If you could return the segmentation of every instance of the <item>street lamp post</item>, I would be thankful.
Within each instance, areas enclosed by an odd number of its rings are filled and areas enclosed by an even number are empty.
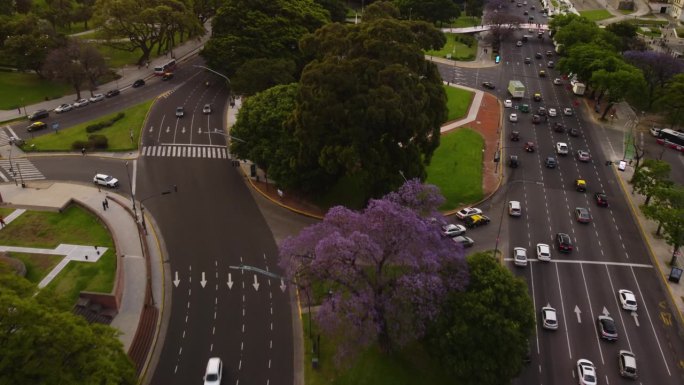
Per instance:
[[[145,223],[144,209],[143,202],[152,198],[158,197],[171,194],[173,192],[169,190],[165,190],[160,193],[155,194],[142,199],[139,201],[139,205],[141,214],[141,223],[144,231],[147,236],[146,221]]]

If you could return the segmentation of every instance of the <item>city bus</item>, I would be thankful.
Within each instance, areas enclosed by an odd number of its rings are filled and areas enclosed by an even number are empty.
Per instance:
[[[176,65],[176,59],[172,59],[160,66],[155,66],[154,69],[154,74],[157,76],[163,76],[166,72],[171,72],[175,69]]]
[[[659,131],[659,135],[657,139],[658,143],[665,146],[676,150],[684,153],[684,133],[670,129],[664,128]]]

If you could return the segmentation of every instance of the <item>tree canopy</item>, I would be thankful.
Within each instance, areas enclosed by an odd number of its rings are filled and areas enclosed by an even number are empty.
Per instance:
[[[669,123],[673,125],[684,125],[684,74],[679,74],[671,78],[664,87],[662,96],[657,101],[657,108],[664,113]]]
[[[211,68],[230,77],[236,93],[245,94],[261,91],[273,85],[273,79],[281,79],[286,84],[296,79],[303,65],[303,59],[298,46],[299,39],[307,33],[314,31],[329,20],[329,13],[320,5],[310,0],[226,0],[213,20],[212,36],[201,53]],[[264,66],[263,59],[281,62],[278,66]],[[264,85],[259,89],[247,89],[243,86],[252,83]],[[282,70],[290,70],[285,75]]]
[[[670,187],[672,183],[669,178],[671,170],[670,164],[662,160],[646,159],[640,167],[635,172],[630,182],[632,183],[635,191],[647,197],[644,204],[647,207],[651,198],[657,191],[665,187]]]
[[[307,193],[325,192],[343,178],[355,179],[364,190],[360,192],[364,199],[381,196],[402,183],[401,170],[407,178],[425,178],[425,167],[439,143],[441,123],[446,119],[446,97],[440,76],[435,65],[425,60],[423,50],[444,46],[445,36],[428,23],[417,21],[401,21],[378,12],[380,5],[386,7],[392,3],[383,2],[366,7],[363,22],[355,25],[330,24],[305,37],[300,44],[304,54],[313,59],[302,72],[298,101],[293,118],[295,135],[301,146],[292,174],[298,188]]]
[[[465,291],[450,293],[439,316],[427,335],[432,352],[454,376],[454,383],[462,384],[493,385],[507,384],[519,373],[523,364],[523,358],[527,351],[528,341],[535,327],[533,306],[525,281],[515,276],[488,253],[479,253],[468,256],[467,260],[470,276],[470,281]]]
[[[109,326],[98,324],[90,325],[82,318],[46,305],[46,301],[39,301],[32,295],[35,289],[22,278],[3,273],[0,277],[0,343],[0,384],[89,384],[118,385],[137,384],[134,368],[117,337],[117,331]]]
[[[453,0],[394,0],[394,3],[399,9],[404,18],[408,18],[412,20],[424,20],[432,23],[443,22],[449,22],[450,20],[459,16],[460,10]]]
[[[280,263],[288,277],[304,287],[310,287],[313,283],[331,290],[329,296],[323,299],[316,317],[317,324],[329,338],[340,337],[339,355],[351,354],[375,342],[385,352],[418,338],[424,333],[428,322],[436,317],[441,304],[447,293],[463,290],[468,281],[462,247],[447,237],[443,237],[438,224],[420,216],[418,212],[434,212],[443,199],[435,186],[423,185],[417,180],[410,180],[397,191],[379,200],[371,200],[364,210],[357,212],[340,206],[332,208],[321,222],[306,228],[295,237],[287,239],[280,246]],[[403,203],[410,203],[414,208],[408,207]]]

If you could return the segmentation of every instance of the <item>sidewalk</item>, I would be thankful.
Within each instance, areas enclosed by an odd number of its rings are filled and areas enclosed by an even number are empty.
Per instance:
[[[125,350],[131,355],[132,350],[136,349],[136,335],[143,311],[150,303],[150,298],[159,298],[163,278],[160,273],[162,251],[157,247],[158,243],[153,228],[143,240],[139,235],[138,226],[132,214],[130,199],[120,194],[115,190],[101,189],[89,185],[43,181],[29,181],[25,188],[6,183],[0,185],[0,193],[3,207],[37,210],[60,211],[74,201],[97,216],[107,226],[113,237],[118,260],[117,275],[113,293],[119,292],[121,296],[118,311],[110,325],[121,332],[119,338]],[[144,366],[151,343],[148,345],[142,360],[138,358],[133,360],[139,372]],[[146,331],[155,337],[157,329],[157,317],[155,317],[154,329]],[[101,205],[106,196],[109,201],[109,208],[105,211]],[[147,275],[150,267],[152,268],[150,286],[148,287]],[[146,261],[142,246],[146,252],[150,261]],[[155,288],[150,292],[151,287]]]
[[[150,60],[149,67],[129,65],[122,68],[117,69],[116,73],[121,75],[120,79],[101,85],[97,90],[98,93],[104,93],[109,90],[114,89],[126,90],[131,87],[132,83],[138,79],[149,79],[154,77],[153,69],[156,65],[160,65],[172,58],[174,56],[180,65],[185,60],[190,56],[196,54],[209,39],[211,35],[211,25],[208,20],[205,24],[206,34],[199,39],[188,40],[183,44],[173,48],[172,53],[155,58]],[[25,107],[25,112],[28,114],[40,109],[44,109],[50,111],[62,104],[67,103],[72,103],[77,99],[75,93],[63,97],[30,105]],[[0,122],[4,122],[25,116],[23,108],[20,114],[14,109],[12,110],[0,110]],[[90,92],[86,90],[81,92],[81,96],[86,98],[90,96]]]

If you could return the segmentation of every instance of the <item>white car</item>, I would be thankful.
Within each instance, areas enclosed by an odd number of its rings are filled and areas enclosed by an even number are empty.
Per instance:
[[[592,362],[586,359],[581,359],[577,361],[577,372],[579,379],[579,385],[597,385],[597,377],[596,370]]]
[[[573,111],[572,108],[567,107],[566,109],[565,107],[563,111],[564,115],[568,116],[572,116],[573,115]]]
[[[635,356],[632,352],[625,350],[619,350],[619,368],[621,376],[630,378],[634,379],[638,378],[637,373],[636,361]]]
[[[105,97],[103,94],[99,93],[98,94],[94,94],[91,98],[90,96],[89,100],[92,104],[93,103],[101,101],[105,99]]]
[[[649,129],[650,134],[655,137],[659,137],[661,129],[659,128],[653,127]]]
[[[558,155],[567,155],[569,151],[568,145],[566,143],[562,142],[558,142],[556,145],[556,151]]]
[[[442,226],[443,233],[445,236],[454,237],[465,234],[466,230],[465,226],[461,225],[451,224],[447,224],[449,225]]]
[[[54,111],[57,113],[61,113],[70,111],[74,108],[73,107],[71,104],[65,103],[55,108]]]
[[[203,376],[204,385],[220,385],[222,380],[222,371],[223,367],[221,359],[216,357],[212,357],[208,361],[204,377]]]
[[[548,113],[549,116],[552,117],[556,117],[557,115],[557,110],[554,108],[549,108]]]
[[[562,80],[560,78],[556,78],[553,80],[553,84],[556,85],[562,85]]]
[[[637,302],[633,292],[625,289],[618,290],[618,295],[623,309],[630,311],[637,311]]]
[[[473,215],[482,214],[482,210],[478,208],[467,207],[460,210],[456,213],[457,218],[461,219],[465,219],[465,218]]]
[[[550,250],[550,246],[547,244],[542,243],[538,243],[536,246],[537,255],[537,259],[541,261],[550,261],[551,259]]]
[[[205,104],[203,108],[203,113],[206,114],[211,114],[212,111],[211,106],[210,104]]]
[[[82,98],[73,103],[73,107],[77,108],[85,106],[89,104],[89,101],[86,99]]]
[[[517,217],[521,216],[522,212],[521,205],[519,201],[509,201],[508,206],[509,215],[512,216]]]
[[[527,266],[528,260],[527,262],[527,258],[526,249],[522,247],[515,247],[514,250],[513,254],[514,264],[517,266]]]
[[[176,108],[175,116],[179,118],[180,118],[184,116],[184,108],[181,106]]]
[[[512,122],[516,122],[518,121],[518,117],[516,113],[511,113],[509,117],[509,120]]]
[[[517,41],[516,44],[517,47],[521,47],[522,45],[522,41]]]
[[[93,181],[95,184],[107,187],[113,188],[117,188],[119,185],[119,180],[111,176],[103,174],[96,174],[93,179]]]
[[[558,330],[558,324],[557,313],[555,309],[549,306],[546,306],[541,308],[542,325],[544,329],[553,330]]]
[[[507,108],[512,108],[513,106],[512,100],[508,99],[504,101],[504,107]]]

